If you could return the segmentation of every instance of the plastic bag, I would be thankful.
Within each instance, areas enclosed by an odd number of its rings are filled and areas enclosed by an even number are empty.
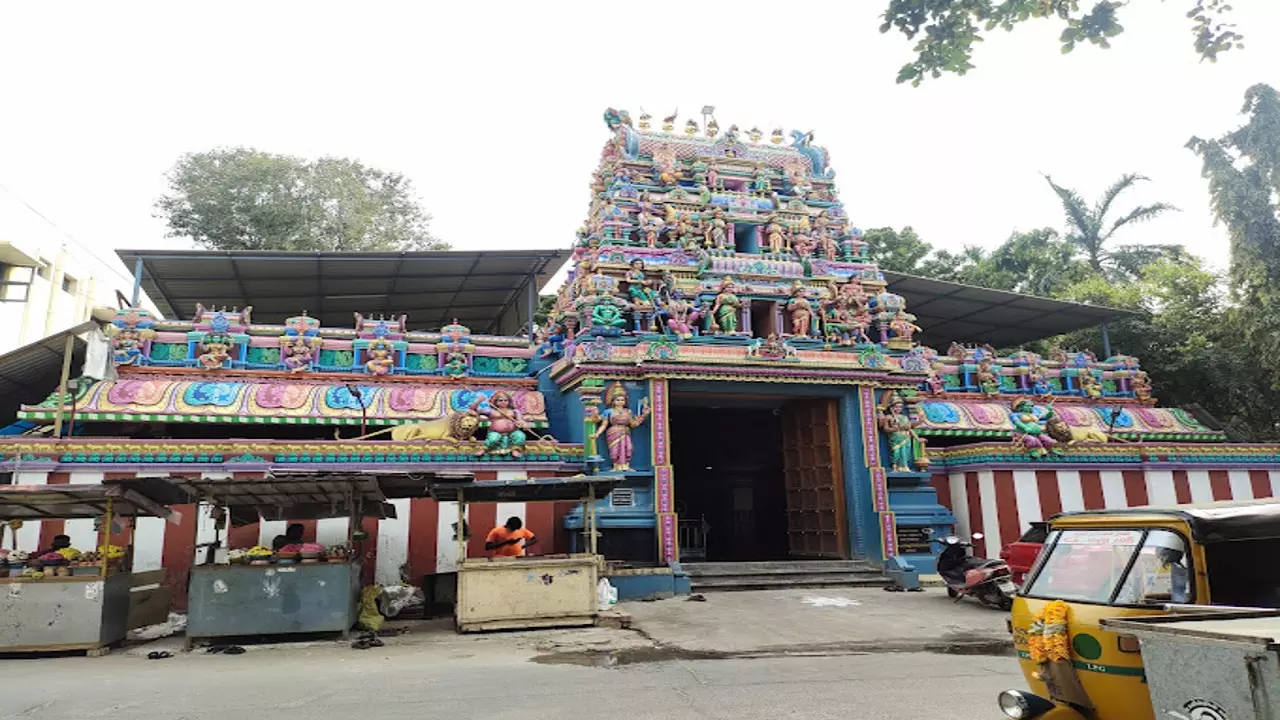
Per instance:
[[[421,609],[425,604],[425,595],[422,589],[406,584],[383,587],[380,597],[380,608],[383,615],[387,618],[394,618],[407,609]]]
[[[381,586],[371,585],[362,589],[357,625],[359,629],[375,632],[381,629],[385,621],[378,609],[378,599],[382,592]]]
[[[612,585],[607,578],[601,578],[598,583],[597,588],[598,611],[605,611],[610,609],[617,603],[618,597],[617,589]]]

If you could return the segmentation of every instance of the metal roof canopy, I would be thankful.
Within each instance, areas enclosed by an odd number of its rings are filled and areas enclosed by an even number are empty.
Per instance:
[[[358,504],[364,517],[396,518],[395,507],[388,503],[375,475],[312,473],[258,478],[160,477],[147,479],[164,481],[185,494],[187,502],[201,501],[230,508],[234,524],[250,524],[262,520],[302,520],[351,516]]]
[[[108,484],[16,485],[0,485],[0,520],[18,519],[27,520],[97,518],[105,516],[109,499],[113,515],[129,517],[162,517],[176,521],[181,515],[168,509],[166,504],[179,504],[184,501],[171,487],[167,493],[164,488],[145,482],[135,482],[131,479]]]
[[[458,501],[460,492],[463,501],[468,503],[479,502],[502,502],[583,501],[589,497],[591,487],[595,490],[595,498],[600,500],[627,478],[621,476],[584,476],[464,482],[453,480],[438,481],[430,484],[431,497],[439,501]]]
[[[67,337],[74,336],[72,367],[72,377],[78,376],[84,361],[86,342],[80,337],[99,325],[96,321],[90,320],[9,352],[0,356],[0,419],[11,419],[20,405],[37,403],[45,399],[51,391],[57,392]]]
[[[217,308],[254,306],[253,317],[279,323],[304,311],[327,327],[350,328],[354,311],[367,315],[408,315],[411,329],[436,330],[456,320],[477,333],[514,334],[524,331],[529,319],[528,299],[531,278],[535,292],[544,288],[572,254],[568,249],[545,250],[387,252],[383,253],[335,252],[120,250],[116,253],[127,266],[142,272],[141,286],[166,318],[191,319],[197,303]]]
[[[1029,342],[1134,316],[1138,313],[1127,310],[1056,300],[885,271],[887,290],[905,298],[907,311],[917,317],[916,323],[921,327],[920,341],[942,351],[953,342],[964,344],[987,343],[998,348],[1017,347]]]

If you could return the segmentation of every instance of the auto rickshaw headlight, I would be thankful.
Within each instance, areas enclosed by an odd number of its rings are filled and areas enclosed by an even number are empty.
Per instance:
[[[998,698],[999,707],[1006,716],[1014,720],[1029,720],[1040,716],[1053,709],[1054,704],[1035,695],[1013,690],[1008,690],[1001,693]]]
[[[998,698],[998,703],[1001,710],[1006,716],[1015,720],[1023,720],[1030,717],[1030,705],[1020,691],[1003,691]]]

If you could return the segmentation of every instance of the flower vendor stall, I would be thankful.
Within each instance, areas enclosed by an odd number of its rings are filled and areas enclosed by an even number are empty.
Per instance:
[[[115,531],[122,518],[161,517],[177,523],[181,515],[165,506],[178,500],[170,488],[143,480],[109,485],[0,485],[0,520],[15,526],[22,522],[90,519],[98,521],[96,548],[84,552],[63,541],[33,552],[11,549],[0,561],[0,633],[0,652],[41,652],[83,650],[94,656],[106,653],[111,645],[122,640],[127,632],[132,585],[132,522],[123,541],[124,528]]]
[[[230,550],[219,562],[210,557],[192,569],[188,592],[187,647],[212,638],[315,633],[347,633],[356,621],[361,583],[362,518],[395,518],[395,512],[377,476],[324,473],[299,473],[250,478],[171,478],[167,480],[190,497],[210,506],[219,524],[238,526],[273,520],[298,521],[348,517],[346,544],[328,546],[291,539],[277,548],[261,544],[251,548]]]
[[[464,527],[467,502],[583,502],[588,552],[558,555],[511,557],[466,558],[466,533],[457,533],[459,565],[455,617],[457,628],[463,632],[585,625],[594,624],[597,608],[597,582],[603,559],[596,551],[595,500],[606,495],[624,479],[619,475],[602,475],[489,481],[439,479],[429,484],[431,496],[440,501],[456,501],[458,514],[457,527]]]

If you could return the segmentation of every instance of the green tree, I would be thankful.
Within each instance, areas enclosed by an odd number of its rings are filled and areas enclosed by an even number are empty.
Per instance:
[[[1098,0],[1092,4],[1078,0],[890,0],[880,28],[881,32],[899,31],[909,39],[918,39],[914,47],[916,58],[902,67],[897,76],[898,83],[910,82],[916,87],[927,77],[937,78],[946,73],[964,74],[975,67],[972,63],[974,44],[984,40],[984,34],[999,28],[1009,31],[1032,19],[1050,19],[1065,25],[1059,38],[1063,53],[1070,53],[1078,44],[1087,42],[1108,49],[1112,40],[1125,30],[1119,21],[1119,10],[1128,3],[1117,0]],[[1186,13],[1192,24],[1196,52],[1204,59],[1214,61],[1220,53],[1242,45],[1243,38],[1228,19],[1231,8],[1228,0],[1180,0],[1191,9]]]
[[[1217,221],[1226,227],[1230,242],[1230,262],[1229,273],[1234,308],[1230,323],[1244,344],[1237,350],[1255,359],[1257,365],[1266,367],[1266,387],[1280,388],[1280,368],[1274,361],[1280,354],[1280,179],[1280,93],[1268,85],[1260,84],[1248,89],[1242,112],[1248,119],[1241,127],[1216,139],[1191,138],[1187,146],[1202,158],[1204,175],[1209,181],[1211,206]]]
[[[1122,193],[1148,178],[1134,174],[1126,174],[1110,186],[1095,205],[1090,207],[1076,191],[1060,186],[1046,175],[1046,180],[1059,198],[1066,216],[1067,226],[1066,241],[1075,246],[1084,254],[1089,266],[1095,273],[1112,278],[1129,273],[1141,267],[1145,257],[1147,262],[1168,255],[1175,255],[1182,250],[1171,246],[1127,246],[1123,250],[1109,251],[1106,246],[1119,230],[1128,225],[1153,219],[1169,211],[1177,211],[1175,207],[1166,203],[1156,203],[1140,206],[1109,222],[1108,217],[1112,206]]]
[[[430,216],[420,207],[410,181],[402,175],[371,168],[351,159],[326,157],[313,161],[246,148],[230,148],[183,155],[167,175],[169,191],[155,202],[156,216],[166,220],[170,237],[186,237],[206,248],[222,250],[372,251],[447,249],[447,245],[432,237],[429,231]]]
[[[912,227],[908,226],[899,231],[889,227],[871,229],[864,232],[863,239],[868,245],[870,256],[884,270],[909,274],[919,274],[918,270],[921,263],[933,251],[933,247],[919,237]]]

